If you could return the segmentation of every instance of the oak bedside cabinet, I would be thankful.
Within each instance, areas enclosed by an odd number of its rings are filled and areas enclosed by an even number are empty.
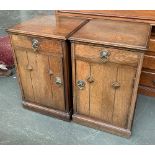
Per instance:
[[[97,19],[93,19],[90,21],[79,30],[70,37],[71,42],[73,85],[73,91],[74,101],[73,105],[74,109],[73,116],[73,121],[88,126],[109,132],[115,134],[122,136],[129,137],[131,134],[131,129],[135,106],[140,75],[143,61],[144,51],[147,50],[147,46],[150,33],[150,25],[143,23],[129,22],[110,20]]]
[[[8,30],[11,40],[12,46],[14,50],[14,59],[16,63],[17,74],[21,88],[22,94],[23,104],[26,108],[42,113],[54,116],[64,120],[69,120],[72,112],[71,93],[69,82],[70,83],[69,69],[70,67],[70,53],[69,46],[66,40],[72,34],[76,31],[83,25],[88,21],[80,18],[71,17],[55,16],[40,16],[29,21],[24,22]]]

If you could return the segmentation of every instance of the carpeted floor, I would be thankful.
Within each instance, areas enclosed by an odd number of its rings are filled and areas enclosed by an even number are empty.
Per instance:
[[[53,118],[30,111],[23,108],[21,104],[21,100],[19,88],[15,75],[7,78],[0,78],[0,144],[155,144],[155,98],[147,97],[139,95],[137,105],[133,127],[133,134],[131,138],[127,139],[93,129],[79,125],[74,123],[70,123]]]

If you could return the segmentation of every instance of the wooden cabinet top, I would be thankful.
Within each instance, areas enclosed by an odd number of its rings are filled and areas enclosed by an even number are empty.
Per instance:
[[[150,25],[145,23],[128,22],[124,21],[109,20],[97,19],[93,19],[90,21],[79,30],[70,37],[70,40],[74,40],[78,41],[94,43],[108,45],[116,46],[120,47],[124,47],[128,48],[145,50],[147,49],[148,39],[150,35]]]
[[[7,30],[8,32],[21,34],[32,35],[47,37],[55,38],[59,39],[63,39],[65,40],[67,38],[74,32],[84,24],[88,21],[86,19],[71,17],[59,16],[51,15],[49,16],[39,16],[30,20],[17,25],[14,27]]]

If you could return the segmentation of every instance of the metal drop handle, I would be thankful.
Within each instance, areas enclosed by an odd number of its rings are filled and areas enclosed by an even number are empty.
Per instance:
[[[80,90],[84,89],[85,85],[86,85],[85,81],[81,80],[78,80],[77,83],[77,85]]]
[[[62,84],[62,81],[60,77],[55,77],[55,83],[59,86],[63,85]]]
[[[33,39],[32,42],[32,48],[35,52],[38,48],[39,46],[39,41],[37,39]]]
[[[103,63],[104,61],[104,63],[107,62],[110,55],[110,52],[106,51],[108,50],[104,50],[100,52],[100,57]]]

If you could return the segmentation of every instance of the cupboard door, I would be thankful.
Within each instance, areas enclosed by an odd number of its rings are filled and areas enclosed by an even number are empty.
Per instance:
[[[65,110],[64,94],[63,77],[62,61],[62,57],[58,56],[54,56],[50,55],[51,56],[35,53],[30,50],[22,49],[24,50],[16,50],[16,56],[19,70],[20,80],[21,78],[22,87],[24,94],[24,98],[26,101],[30,101],[34,103],[42,106],[49,107],[59,110]]]
[[[125,128],[127,127],[128,119],[129,110],[131,102],[132,92],[133,92],[134,80],[136,76],[136,68],[128,66],[118,66],[117,79],[117,80],[120,84],[120,86],[117,90],[116,88],[115,99],[114,107],[113,118],[113,124],[117,126]]]
[[[61,110],[65,110],[64,96],[63,77],[62,62],[62,58],[57,56],[49,56],[40,54],[36,54],[32,52],[28,52],[28,55],[29,63],[32,65],[33,71],[31,72],[33,89],[34,89],[35,102],[39,104],[47,107],[51,107],[55,109]]]
[[[90,116],[94,118],[96,118],[102,120],[106,122],[112,123],[113,109],[114,100],[115,90],[110,88],[112,87],[111,86],[112,82],[116,80],[117,67],[118,66],[110,63],[105,65],[99,64],[95,63],[97,64],[91,64],[91,76],[93,77],[94,81],[93,83],[90,83]]]
[[[53,105],[55,108],[56,109],[64,111],[65,110],[65,106],[64,91],[64,87],[63,70],[63,61],[62,57],[56,56],[49,56],[49,65],[50,71],[54,74],[52,75],[51,76],[51,80],[53,96]]]
[[[118,66],[110,63],[106,65],[99,64],[95,63],[90,63],[79,60],[76,60],[76,85],[78,85],[79,80],[84,82],[84,87],[82,88],[78,87],[80,86],[76,86],[77,98],[76,96],[77,109],[77,113],[85,115],[102,120],[106,122],[112,123],[112,119],[113,109],[114,100],[115,90],[111,89],[111,83],[116,80],[117,67]]]
[[[134,79],[136,74],[136,70],[134,67],[125,65],[121,65],[113,63],[109,63],[103,64],[87,62],[79,60],[76,60],[76,91],[77,95],[76,99],[77,113],[91,117],[114,125],[117,126],[125,128],[127,124],[128,117],[132,94],[134,83]],[[80,83],[78,82],[83,82],[83,86],[81,85],[77,85]]]
[[[24,100],[33,102],[35,101],[34,98],[34,92],[33,90],[31,76],[30,71],[31,69],[29,65],[29,59],[28,61],[27,51],[25,50],[14,50],[16,57],[17,64],[17,68],[19,73],[21,85],[22,86],[23,96]]]
[[[90,74],[90,65],[89,63],[78,60],[77,62],[76,60],[76,84],[77,86],[78,82],[80,82],[81,79],[81,82],[84,82],[84,88],[76,87],[77,96],[76,94],[75,97],[76,95],[77,107],[77,113],[85,115],[89,115],[90,107],[89,102],[90,92],[90,88],[88,84],[86,83],[86,79]]]
[[[50,74],[49,76],[48,72],[50,68],[49,67],[49,63],[48,56],[34,53],[35,52],[28,51],[30,52],[27,52],[29,63],[29,64],[32,68],[31,75],[32,80],[32,84],[34,92],[35,103],[48,107],[53,107],[52,94],[52,86],[50,78]]]

